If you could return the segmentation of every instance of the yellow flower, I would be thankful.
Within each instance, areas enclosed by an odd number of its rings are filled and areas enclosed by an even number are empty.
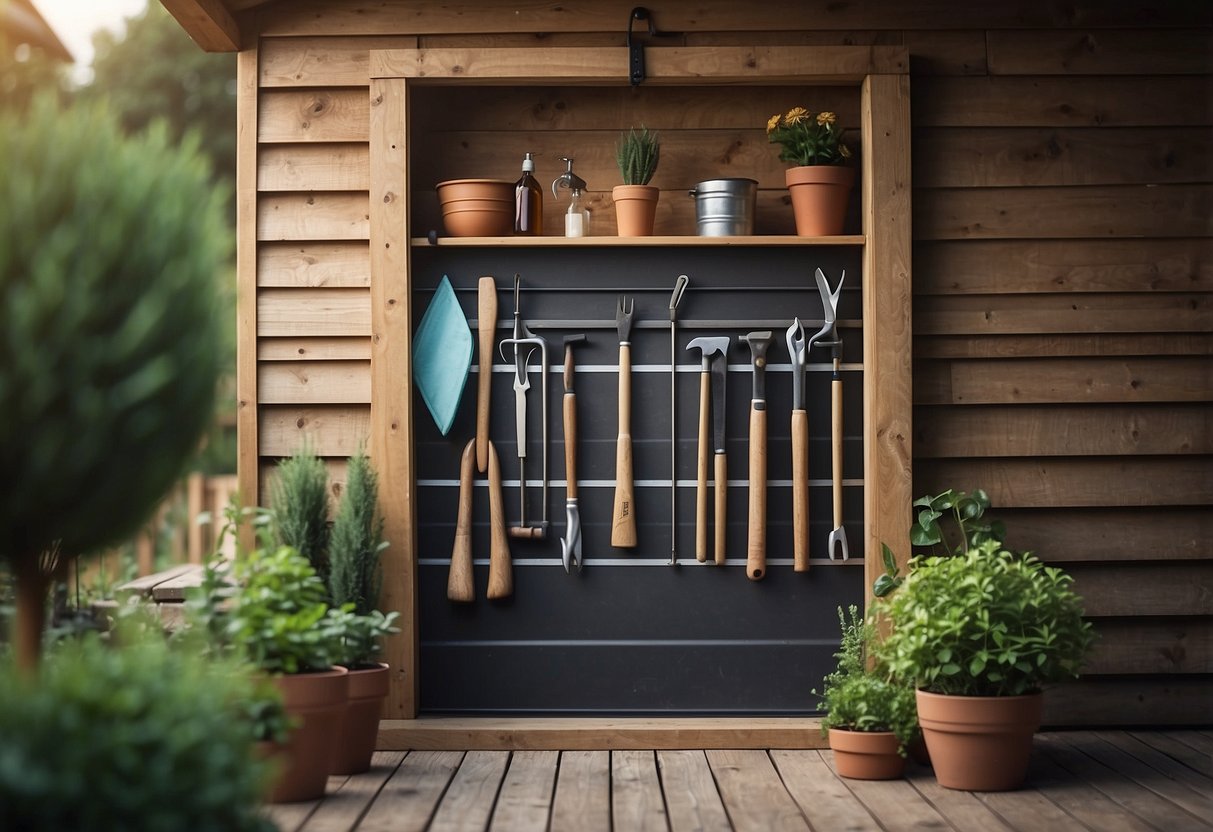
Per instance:
[[[836,115],[832,112],[824,111],[819,113],[816,118],[817,124],[823,126],[827,124],[833,124],[836,120]]]
[[[808,118],[810,114],[802,107],[795,107],[788,112],[785,117],[785,120],[788,125],[795,125]]]
[[[775,114],[768,119],[766,130],[768,135],[779,126],[781,118],[781,114]]]
[[[844,144],[840,143],[838,147],[839,153],[842,158],[851,158],[852,154],[849,148]]]

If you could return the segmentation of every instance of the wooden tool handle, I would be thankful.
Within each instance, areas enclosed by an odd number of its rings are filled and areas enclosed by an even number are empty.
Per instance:
[[[578,498],[577,487],[576,462],[577,425],[576,408],[576,396],[572,393],[565,393],[563,399],[564,449],[567,486],[567,499],[574,499]]]
[[[460,469],[460,487],[457,520],[448,581],[447,594],[449,600],[464,603],[472,602],[474,598],[473,567],[472,562],[472,497],[476,442],[474,438],[469,440],[462,454]]]
[[[727,501],[727,453],[715,454],[715,481],[714,490],[715,504],[714,527],[714,552],[716,565],[724,565],[726,561]]]
[[[708,508],[707,483],[708,479],[709,459],[711,455],[710,442],[710,376],[704,372],[701,377],[697,470],[696,511],[696,557],[699,562],[706,562],[708,551],[708,534],[707,530]]]
[[[793,510],[793,531],[794,571],[803,572],[809,570],[808,434],[807,410],[793,410],[791,416]]]
[[[766,562],[767,454],[767,411],[751,405],[749,436],[749,500],[747,562],[747,575],[750,580],[761,580],[766,574]]]
[[[833,514],[834,529],[841,528],[843,522],[842,499],[843,459],[842,382],[836,378],[831,383],[832,439]]]
[[[488,448],[489,459],[488,464],[490,514],[490,561],[487,596],[491,599],[505,598],[512,594],[512,566],[506,529],[506,522],[502,491],[502,479],[497,453],[493,444],[489,441]]]
[[[637,546],[637,528],[635,514],[632,441],[630,431],[631,375],[629,344],[620,344],[618,406],[619,433],[617,441],[616,476],[612,521],[611,546],[621,548],[631,548]]]
[[[489,425],[493,347],[498,308],[495,282],[493,276],[480,277],[478,293],[478,318],[479,352],[477,410],[476,449],[476,458],[477,470],[482,473],[486,471],[488,460]]]

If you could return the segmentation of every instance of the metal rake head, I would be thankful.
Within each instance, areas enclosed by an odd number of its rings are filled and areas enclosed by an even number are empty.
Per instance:
[[[630,340],[630,331],[633,323],[634,303],[634,299],[624,295],[618,296],[617,315],[617,325],[619,341],[622,343]]]

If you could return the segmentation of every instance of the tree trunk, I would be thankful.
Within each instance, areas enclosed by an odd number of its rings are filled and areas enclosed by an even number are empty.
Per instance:
[[[14,566],[14,575],[16,579],[16,614],[14,632],[15,655],[18,669],[28,674],[35,673],[40,661],[45,615],[45,603],[51,577],[43,573],[39,556],[32,556],[16,562]]]

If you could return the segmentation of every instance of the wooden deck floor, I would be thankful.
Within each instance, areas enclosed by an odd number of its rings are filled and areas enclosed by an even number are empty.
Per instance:
[[[1166,832],[1213,829],[1213,730],[1159,731],[1057,732],[1037,735],[1027,788],[1016,792],[978,794],[940,789],[929,770],[913,763],[905,779],[888,782],[843,781],[834,774],[831,752],[814,750],[600,751],[438,751],[378,752],[371,772],[347,778],[331,778],[325,800],[267,808],[282,832],[449,830],[545,830],[578,832],[652,830],[931,830],[1021,830],[1025,832],[1151,830]]]

